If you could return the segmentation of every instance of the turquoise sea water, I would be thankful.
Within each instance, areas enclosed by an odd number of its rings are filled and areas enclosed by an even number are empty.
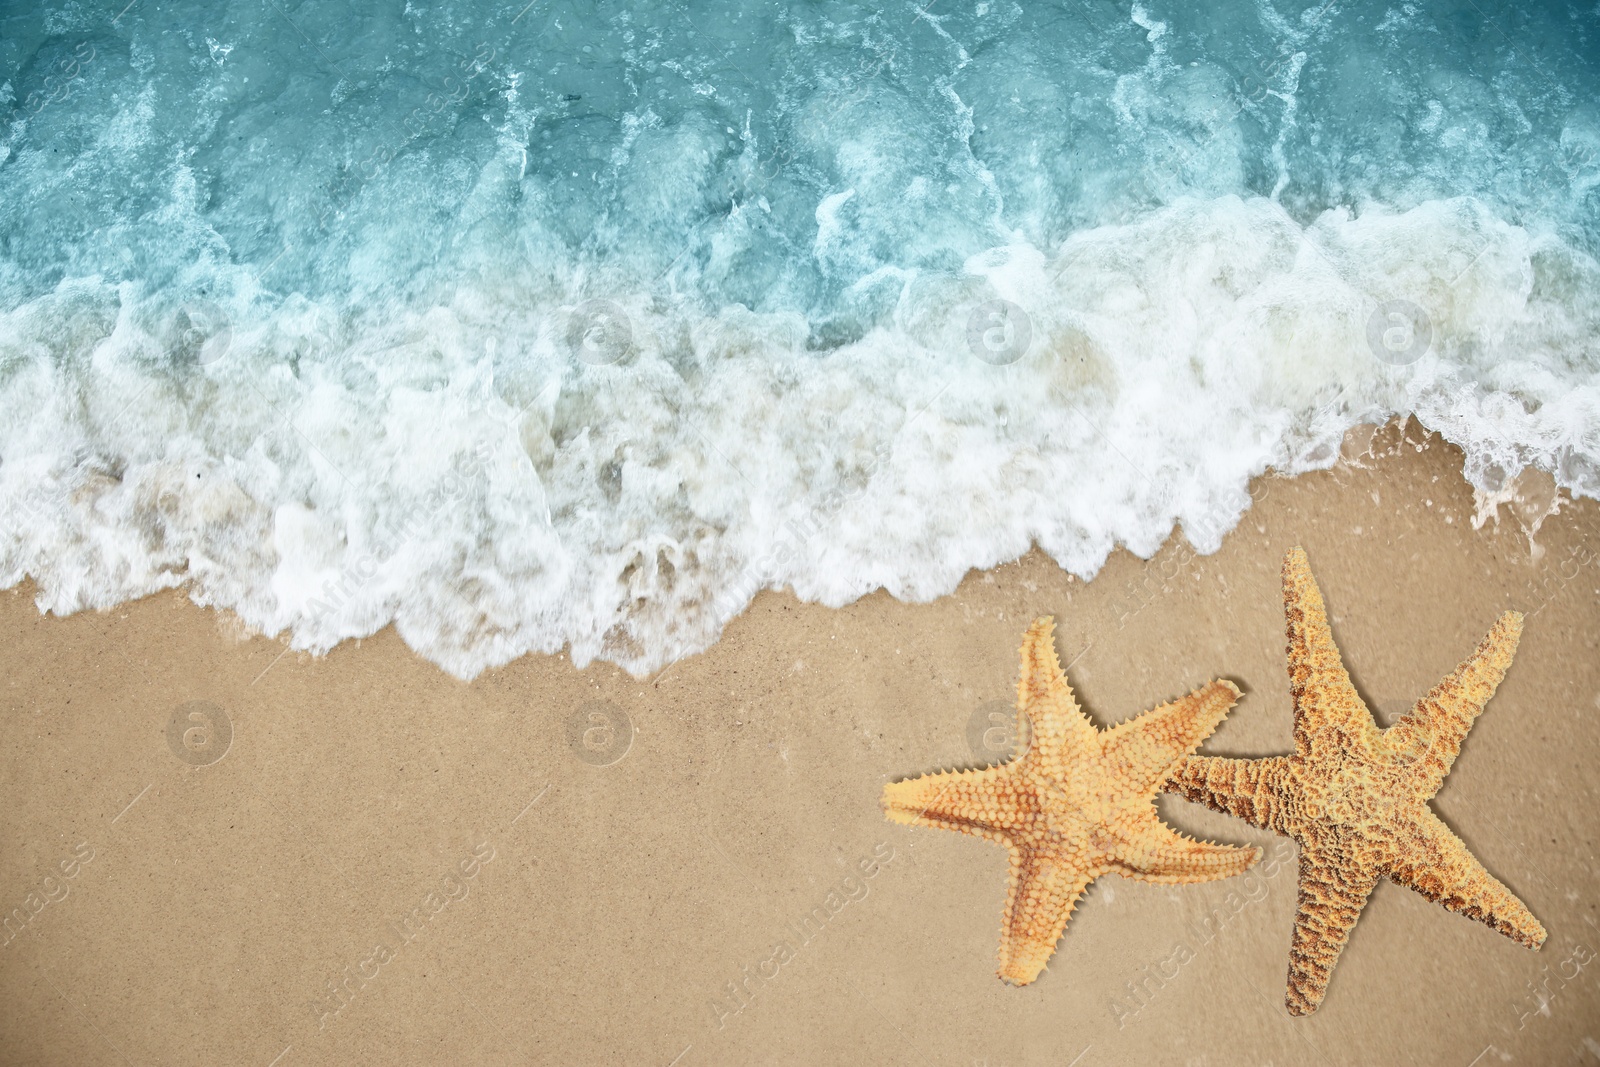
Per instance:
[[[1466,450],[1468,478],[1488,491],[1531,464],[1580,495],[1600,495],[1600,6],[1420,4],[819,3],[199,4],[135,3],[0,5],[0,579],[36,578],[41,606],[58,611],[113,604],[171,585],[315,650],[393,623],[417,650],[464,677],[534,648],[646,670],[706,646],[757,589],[775,585],[835,605],[877,588],[922,600],[1037,543],[1074,572],[1091,576],[1115,544],[1149,554],[1178,526],[1205,551],[1239,518],[1251,475],[1326,466],[1350,424],[1410,412]]]

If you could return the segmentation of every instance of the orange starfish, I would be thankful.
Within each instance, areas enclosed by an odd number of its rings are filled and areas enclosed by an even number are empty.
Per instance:
[[[1448,774],[1465,737],[1509,667],[1521,634],[1522,615],[1506,611],[1468,659],[1389,728],[1380,730],[1353,687],[1332,638],[1323,601],[1301,548],[1286,556],[1283,577],[1296,754],[1262,759],[1186,757],[1167,785],[1168,790],[1299,842],[1299,905],[1292,938],[1286,1002],[1291,1015],[1311,1014],[1323,1000],[1330,974],[1369,895],[1383,876],[1536,950],[1545,941],[1546,931],[1516,896],[1490,875],[1428,805]]]
[[[1160,822],[1153,797],[1172,770],[1215,729],[1239,697],[1236,686],[1217,680],[1178,700],[1102,732],[1080,710],[1054,651],[1052,618],[1037,619],[1023,640],[1018,695],[1019,735],[1029,738],[1024,754],[1005,765],[978,770],[938,773],[887,785],[881,801],[890,820],[956,830],[1005,844],[1011,855],[1009,890],[1003,919],[998,976],[1016,985],[1029,984],[1045,969],[1077,901],[1091,881],[1107,871],[1150,882],[1193,883],[1240,874],[1258,860],[1261,850],[1196,842]]]

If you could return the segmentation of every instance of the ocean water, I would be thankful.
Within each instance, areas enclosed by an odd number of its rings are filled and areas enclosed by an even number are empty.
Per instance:
[[[647,671],[707,647],[762,587],[837,606],[877,589],[921,601],[1036,545],[1085,578],[1120,544],[1148,556],[1177,529],[1208,552],[1246,509],[1251,476],[1328,466],[1348,426],[1407,412],[1465,449],[1467,478],[1490,491],[1531,465],[1574,494],[1600,496],[1600,10],[1594,1],[1281,2],[615,2],[113,3],[0,3],[0,584],[34,579],[41,610],[100,608],[175,586],[303,649],[324,650],[392,623],[415,650],[463,678],[535,649]]]

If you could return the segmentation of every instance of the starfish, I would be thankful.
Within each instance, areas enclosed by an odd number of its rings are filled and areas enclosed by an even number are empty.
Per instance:
[[[1170,772],[1216,728],[1240,695],[1230,682],[1216,680],[1180,699],[1101,732],[1080,710],[1054,651],[1052,618],[1036,620],[1023,639],[1018,697],[1019,737],[1029,738],[1024,754],[1008,763],[983,769],[938,773],[886,785],[881,803],[891,821],[955,830],[997,841],[1010,851],[1009,891],[1003,917],[998,976],[1016,986],[1034,982],[1048,962],[1079,898],[1091,882],[1105,872],[1162,884],[1200,882],[1242,873],[1258,860],[1261,850],[1193,841],[1160,822],[1153,799]]]
[[[1521,633],[1522,615],[1505,612],[1470,656],[1388,729],[1380,729],[1350,681],[1331,633],[1323,600],[1301,548],[1287,554],[1283,569],[1289,668],[1294,709],[1294,755],[1259,759],[1187,756],[1166,785],[1168,790],[1297,841],[1300,846],[1298,907],[1291,944],[1286,1003],[1291,1015],[1308,1015],[1322,1003],[1332,970],[1369,895],[1383,876],[1449,909],[1480,921],[1535,950],[1547,938],[1545,929],[1518,898],[1488,872],[1429,806],[1458,754],[1464,738],[1510,666]]]

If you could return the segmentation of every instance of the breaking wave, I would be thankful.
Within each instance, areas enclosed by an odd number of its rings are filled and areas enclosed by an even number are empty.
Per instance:
[[[1465,450],[1467,478],[1489,492],[1532,465],[1575,494],[1600,496],[1600,120],[1596,55],[1559,4],[1500,17],[1522,48],[1501,51],[1471,5],[1441,14],[1374,4],[1044,9],[985,2],[960,12],[836,3],[798,10],[733,0],[638,9],[450,5],[381,16],[336,4],[88,15],[74,5],[40,8],[0,45],[0,581],[35,580],[40,608],[66,613],[174,588],[318,652],[393,623],[411,647],[463,678],[532,650],[606,659],[641,673],[705,648],[762,587],[838,606],[875,589],[922,601],[1037,544],[1070,571],[1090,578],[1116,545],[1149,556],[1179,526],[1200,551],[1213,551],[1247,506],[1250,477],[1329,466],[1349,426],[1408,413]]]

